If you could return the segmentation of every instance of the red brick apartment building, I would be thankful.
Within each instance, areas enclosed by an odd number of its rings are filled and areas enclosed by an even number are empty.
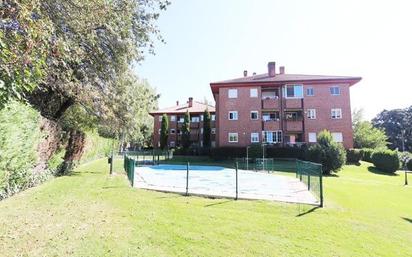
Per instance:
[[[246,146],[252,143],[264,143],[278,145],[298,145],[316,142],[316,137],[319,132],[324,129],[331,131],[334,140],[342,143],[347,148],[353,147],[353,137],[350,102],[350,87],[360,81],[359,77],[313,75],[285,74],[285,68],[281,66],[276,74],[276,62],[268,62],[268,73],[264,74],[248,76],[247,71],[244,71],[244,77],[210,84],[213,95],[216,102],[216,145],[220,147],[225,146]]]
[[[180,146],[182,134],[181,130],[185,113],[189,110],[190,118],[190,138],[192,145],[203,147],[203,114],[206,109],[209,110],[211,117],[211,146],[216,147],[215,136],[216,131],[215,128],[215,107],[210,105],[194,101],[192,97],[189,97],[187,103],[182,105],[177,101],[175,106],[151,112],[150,114],[154,117],[154,124],[153,147],[160,147],[160,134],[162,115],[167,114],[169,121],[169,129],[168,146],[172,148]]]

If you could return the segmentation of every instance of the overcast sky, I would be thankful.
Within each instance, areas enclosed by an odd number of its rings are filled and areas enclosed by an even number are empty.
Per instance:
[[[268,61],[276,61],[278,68],[281,64],[286,67],[286,73],[361,76],[363,80],[351,88],[351,100],[352,108],[365,108],[365,118],[370,119],[383,109],[402,108],[412,105],[412,82],[410,78],[412,74],[412,1],[393,0],[389,1],[287,0],[173,0],[167,11],[162,13],[158,25],[167,44],[156,43],[155,56],[149,56],[135,69],[140,78],[146,78],[161,96],[159,103],[160,108],[174,105],[176,100],[185,101],[190,95],[196,100],[213,99],[209,86],[210,82],[241,77],[244,70],[265,74]]]

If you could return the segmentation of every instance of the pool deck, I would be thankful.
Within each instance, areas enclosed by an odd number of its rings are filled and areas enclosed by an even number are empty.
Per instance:
[[[238,170],[238,199],[279,201],[293,203],[301,203],[315,205],[319,204],[318,200],[307,190],[307,186],[297,179],[292,177],[244,170]],[[220,170],[190,170],[188,190],[189,195],[194,195],[219,198],[235,198],[236,194],[236,174],[234,169],[221,168]],[[134,187],[164,192],[172,192],[182,194],[186,194],[186,170],[171,170],[153,169],[149,167],[136,167],[135,172],[135,176]]]

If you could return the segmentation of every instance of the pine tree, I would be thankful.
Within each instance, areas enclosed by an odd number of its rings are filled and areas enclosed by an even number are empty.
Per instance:
[[[160,146],[162,150],[166,147],[167,147],[169,131],[169,126],[168,119],[166,114],[163,114],[161,124],[160,144]]]
[[[182,144],[185,149],[189,148],[191,144],[190,139],[190,115],[188,111],[185,114],[184,118],[184,122],[182,126]]]
[[[207,108],[204,112],[203,117],[203,147],[206,148],[210,148],[211,144],[211,117],[209,112]]]

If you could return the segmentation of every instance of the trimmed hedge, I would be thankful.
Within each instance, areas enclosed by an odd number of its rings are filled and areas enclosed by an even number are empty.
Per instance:
[[[398,154],[396,151],[388,150],[376,150],[372,155],[372,161],[375,167],[379,169],[384,172],[391,173],[393,173],[397,171],[400,167],[400,162]]]
[[[362,160],[364,161],[373,163],[372,162],[372,157],[374,150],[372,149],[367,148],[363,148],[362,150],[361,148],[361,152]]]
[[[238,158],[245,157],[246,155],[246,147],[219,147],[217,148],[212,148],[210,151],[210,157],[215,160],[224,160],[234,158]]]
[[[270,147],[266,149],[267,153],[266,156],[269,158],[288,158],[305,159],[306,153],[307,148],[305,147]]]
[[[407,161],[407,169],[410,171],[412,171],[412,159],[409,159],[408,163]]]
[[[306,149],[305,147],[297,148],[299,147],[272,147],[268,146],[270,147],[265,147],[265,157],[270,158],[290,158],[305,159]],[[246,147],[221,147],[217,148],[210,148],[210,157],[215,160],[224,160],[229,159],[246,157]],[[258,144],[252,144],[248,150],[249,158],[261,158],[263,153],[262,150],[262,145]]]
[[[362,158],[362,153],[360,149],[348,149],[347,152],[347,163],[359,163],[359,162]]]

